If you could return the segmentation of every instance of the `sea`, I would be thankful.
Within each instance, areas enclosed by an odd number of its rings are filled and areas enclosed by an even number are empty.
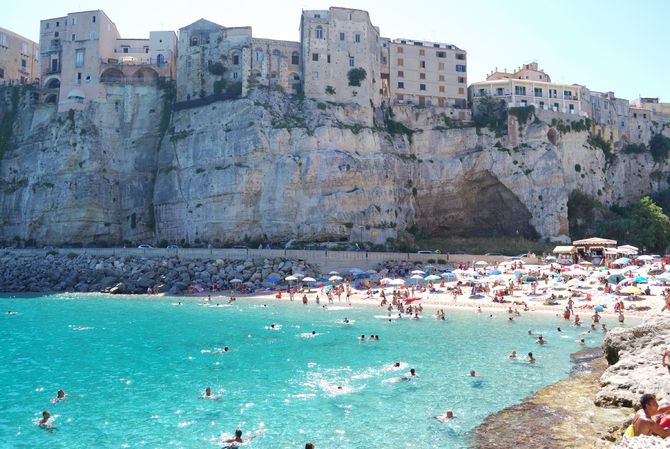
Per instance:
[[[310,441],[318,448],[469,448],[471,431],[489,415],[521,401],[544,387],[568,377],[571,369],[570,353],[601,345],[605,333],[587,326],[576,328],[552,313],[523,314],[510,321],[506,310],[446,310],[446,320],[437,320],[427,309],[420,319],[388,319],[385,309],[372,305],[322,304],[240,298],[232,305],[194,298],[57,294],[41,296],[0,295],[0,448],[82,448],[163,448],[202,449],[228,447],[236,429],[242,430],[246,446],[257,448],[302,448]],[[46,429],[36,424],[46,409],[52,416]],[[456,417],[443,422],[435,417],[451,409]],[[68,395],[63,401],[51,402],[60,388]],[[533,365],[525,359],[530,351],[537,360]],[[543,346],[535,342],[540,334],[547,341]],[[612,318],[604,320],[609,328],[617,325]],[[208,386],[213,398],[201,398]],[[518,359],[507,357],[515,349]],[[408,374],[413,367],[417,376]]]

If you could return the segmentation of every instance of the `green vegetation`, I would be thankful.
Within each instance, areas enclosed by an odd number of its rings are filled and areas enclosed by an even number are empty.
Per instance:
[[[78,255],[77,254],[73,252],[69,252],[66,256],[67,258],[71,260],[77,258]]]
[[[656,163],[660,163],[666,161],[668,157],[668,153],[670,152],[670,139],[662,134],[654,134],[649,143],[649,147],[651,154],[653,158]]]
[[[209,68],[210,73],[216,76],[223,76],[226,71],[226,69],[221,62],[217,62],[210,65]]]
[[[484,96],[476,105],[473,112],[473,122],[478,129],[483,128],[487,128],[495,132],[497,136],[501,136],[507,133],[507,107],[504,100],[498,100],[490,96]]]
[[[218,95],[222,94],[226,87],[226,81],[223,79],[219,80],[215,80],[213,84],[213,88],[214,94]]]
[[[0,120],[0,157],[1,159],[5,152],[11,149],[11,141],[13,133],[13,129],[17,116],[19,100],[19,93],[20,91],[18,86],[11,86],[11,109],[3,114]]]
[[[52,255],[57,255],[60,253],[56,250],[51,250],[47,251],[45,255],[47,256]]]
[[[530,117],[534,115],[535,111],[535,107],[533,105],[529,105],[524,107],[511,107],[508,111],[509,115],[516,117],[520,125],[525,125]]]
[[[329,95],[335,95],[336,93],[336,91],[334,87],[329,85],[325,87],[325,93]]]
[[[352,229],[353,227],[353,223],[351,222],[345,222],[344,225],[347,229]]]
[[[321,110],[326,110],[327,108],[327,104],[320,102],[317,104],[317,108]]]
[[[641,144],[627,144],[622,148],[623,153],[630,154],[642,154],[646,152],[647,148],[645,144],[639,143]]]
[[[174,101],[176,93],[175,82],[171,80],[165,80],[167,79],[161,76],[158,80],[158,86],[162,91],[163,106],[162,106],[158,132],[160,137],[157,144],[157,148],[159,146],[169,127],[172,113],[172,105]]]
[[[581,165],[579,164],[575,164],[574,168],[577,173],[581,172]]]
[[[592,147],[601,149],[605,157],[606,164],[612,163],[616,157],[613,153],[611,143],[605,140],[601,135],[597,134],[590,134],[587,139],[587,143]]]
[[[352,68],[347,74],[349,82],[349,86],[361,86],[361,82],[366,79],[367,73],[364,68]]]

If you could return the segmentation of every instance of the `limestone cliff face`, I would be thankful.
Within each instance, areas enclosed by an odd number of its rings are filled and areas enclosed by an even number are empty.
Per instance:
[[[497,137],[487,130],[451,127],[442,113],[404,106],[381,112],[367,107],[290,100],[279,94],[263,90],[243,99],[172,112],[170,129],[160,128],[164,100],[156,87],[121,86],[80,114],[58,114],[48,106],[33,107],[22,97],[14,125],[11,148],[0,158],[0,240],[33,239],[40,243],[148,241],[240,241],[246,238],[267,240],[347,238],[361,225],[400,232],[413,225],[433,235],[518,235],[559,238],[568,236],[567,195],[576,188],[607,202],[630,202],[653,190],[667,188],[667,181],[650,181],[651,170],[667,174],[667,167],[654,166],[650,157],[621,155],[607,165],[603,152],[586,144],[587,132],[560,133],[550,127],[551,117],[519,125],[512,116],[510,137]],[[10,101],[3,101],[0,114],[11,109]]]

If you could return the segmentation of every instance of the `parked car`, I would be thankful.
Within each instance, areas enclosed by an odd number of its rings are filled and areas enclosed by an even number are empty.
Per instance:
[[[152,248],[154,247],[149,244],[140,244],[138,247],[138,249],[154,249]]]
[[[169,245],[168,244],[167,249],[179,249],[179,246],[172,244],[173,245]]]
[[[421,250],[417,251],[417,254],[433,254],[433,251],[429,250]]]

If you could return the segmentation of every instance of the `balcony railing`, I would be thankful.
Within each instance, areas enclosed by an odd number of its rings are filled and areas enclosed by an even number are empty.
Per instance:
[[[146,66],[148,65],[161,67],[165,67],[169,66],[169,62],[164,60],[160,60],[160,61],[156,58],[148,58],[121,60],[113,58],[108,58],[106,62],[104,60],[102,64],[108,67],[119,66]]]
[[[57,67],[53,67],[49,69],[46,71],[46,75],[50,75],[57,74],[61,73],[61,67],[59,66]]]

